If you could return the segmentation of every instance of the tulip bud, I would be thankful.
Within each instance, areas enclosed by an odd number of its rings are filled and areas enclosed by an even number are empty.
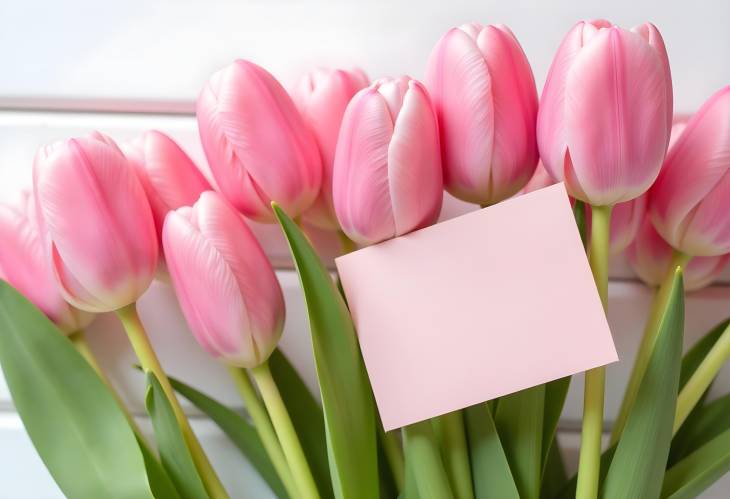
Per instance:
[[[651,286],[659,286],[665,277],[672,258],[673,248],[658,234],[648,216],[642,220],[640,228],[633,243],[626,250],[627,259],[634,272],[646,283]],[[687,291],[695,290],[709,285],[724,269],[730,261],[730,253],[719,256],[697,257],[692,258],[684,269],[684,284]]]
[[[73,333],[87,326],[93,319],[93,315],[79,310],[68,304],[60,294],[46,255],[42,236],[39,228],[34,200],[29,192],[23,192],[18,202],[0,204],[0,239],[3,243],[0,247],[0,277],[8,282],[42,311],[65,333]]]
[[[663,238],[677,250],[692,256],[715,256],[730,252],[730,177],[727,173],[730,169],[730,85],[713,95],[687,123],[684,129],[673,143],[668,153],[661,172],[650,192],[649,208],[654,225]]]
[[[169,211],[184,206],[192,205],[204,191],[211,190],[211,186],[190,158],[175,141],[163,133],[155,130],[150,130],[140,135],[128,143],[121,146],[129,162],[134,168],[144,189],[152,211],[159,241],[161,245],[161,235],[165,217]]]
[[[264,362],[275,348],[282,332],[284,319],[284,303],[281,289],[273,270],[262,249],[241,215],[217,193],[205,191],[193,206],[171,211],[166,218],[163,231],[163,243],[172,282],[184,314],[196,339],[205,350],[229,364],[249,368],[254,367]]]
[[[358,92],[348,106],[343,119],[337,146],[333,179],[334,206],[341,227],[351,240],[363,245],[376,243],[434,223],[439,215],[443,194],[442,174],[439,152],[438,126],[427,91],[421,83],[408,77],[404,76],[396,79],[385,78]]]
[[[650,187],[658,175],[668,144],[672,115],[672,86],[667,56],[661,36],[654,26],[648,23],[628,31],[605,21],[579,22],[565,37],[553,61],[543,90],[537,122],[537,136],[541,157],[547,170],[556,180],[564,181],[571,196],[595,205],[611,205],[638,197]]]
[[[211,76],[197,100],[197,117],[201,141],[213,176],[222,194],[247,217],[260,222],[275,222],[270,201],[275,201],[292,217],[298,216],[312,204],[319,193],[322,174],[321,159],[313,136],[287,93],[275,78],[261,67],[244,60],[238,60]]]
[[[538,159],[535,127],[538,105],[534,78],[528,61],[517,39],[506,26],[498,25],[484,27],[476,22],[449,30],[437,43],[428,62],[426,81],[439,122],[445,189],[453,195],[463,200],[484,205],[496,203],[517,193],[528,181],[534,172]]]
[[[334,209],[332,194],[332,178],[336,146],[341,123],[346,107],[356,92],[368,85],[368,77],[360,70],[353,71],[318,69],[304,76],[292,93],[292,97],[306,123],[314,135],[322,160],[322,183],[319,195],[314,203],[301,217],[304,222],[319,228],[329,230],[338,230],[339,226]]]
[[[154,275],[158,258],[158,247],[152,212],[139,179],[118,147],[110,138],[97,132],[87,137],[70,139],[42,148],[36,156],[34,164],[34,193],[42,224],[42,230],[48,241],[52,269],[64,298],[78,308],[92,312],[103,312],[116,310],[136,301],[148,287]]]

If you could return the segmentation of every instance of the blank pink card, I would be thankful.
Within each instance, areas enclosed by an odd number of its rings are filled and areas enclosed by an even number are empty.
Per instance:
[[[339,257],[336,263],[358,334],[363,356],[385,430],[390,430],[619,360],[587,261],[564,186],[559,184]]]

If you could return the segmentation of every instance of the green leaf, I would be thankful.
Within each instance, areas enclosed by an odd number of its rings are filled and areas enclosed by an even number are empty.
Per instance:
[[[75,499],[122,498],[153,499],[147,478],[142,453],[124,414],[107,387],[69,341],[45,315],[7,283],[0,280],[0,363],[16,408],[39,455],[65,496]]]
[[[292,420],[321,495],[325,498],[333,497],[327,453],[325,425],[322,408],[302,379],[283,353],[277,348],[268,360],[272,373]]]
[[[520,498],[509,464],[493,419],[492,413],[487,404],[482,403],[469,407],[464,410],[467,435],[475,494],[475,499],[516,499]]]
[[[293,222],[276,204],[271,204],[287,239],[299,276],[308,310],[313,349],[325,419],[329,464],[335,497],[353,499],[378,497],[379,486],[374,409],[353,324],[346,306],[327,271],[305,237]]]
[[[672,443],[670,458],[671,466],[717,436],[730,428],[730,393],[722,397],[696,409],[693,413],[693,417],[689,424],[685,423],[675,437]]]
[[[145,405],[152,422],[160,454],[162,464],[183,499],[209,499],[208,495],[196,468],[170,404],[154,374],[150,371],[146,374],[148,386],[145,401]]]
[[[661,494],[661,498],[682,499],[695,498],[704,490],[730,470],[730,429],[727,429],[689,455],[667,471],[665,476]]]
[[[543,424],[542,449],[542,460],[543,474],[547,463],[549,454],[555,438],[558,422],[564,406],[571,380],[570,375],[545,384],[545,398]]]
[[[499,434],[520,494],[523,499],[535,499],[539,497],[542,473],[543,453],[542,447],[543,437],[543,420],[545,405],[545,385],[539,385],[500,398],[495,419],[496,426]]]
[[[683,282],[681,272],[677,270],[662,318],[654,350],[638,392],[636,401],[628,416],[625,428],[619,441],[604,484],[604,497],[608,499],[650,499],[659,497],[670,446],[680,376],[684,313]]]
[[[153,494],[156,499],[180,499],[180,496],[169,476],[159,461],[146,444],[138,437],[137,439],[142,453],[149,482]]]
[[[209,417],[229,438],[248,460],[266,482],[277,497],[284,499],[289,497],[270,460],[254,426],[245,418],[226,406],[188,385],[172,377],[168,377],[174,389]]]
[[[543,467],[543,477],[541,485],[540,496],[543,499],[551,499],[556,496],[565,485],[568,478],[567,473],[561,452],[559,442],[555,436],[550,444],[546,461]]]

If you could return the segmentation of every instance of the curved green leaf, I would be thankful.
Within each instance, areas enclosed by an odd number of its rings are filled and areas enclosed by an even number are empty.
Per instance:
[[[475,499],[516,499],[520,498],[509,464],[493,419],[492,413],[487,404],[483,403],[469,407],[464,410],[467,435],[475,494]]]
[[[535,499],[539,497],[542,473],[543,453],[542,447],[543,439],[543,420],[545,404],[545,385],[539,385],[500,398],[495,418],[495,423],[521,497],[527,499]]]
[[[208,495],[188,449],[174,413],[165,394],[154,373],[148,371],[146,375],[148,386],[145,401],[145,405],[152,422],[158,446],[162,464],[183,499],[209,499]]]
[[[672,448],[670,456],[671,466],[717,436],[730,428],[730,393],[720,398],[697,408],[693,413],[692,420],[685,423],[675,437],[672,443]]]
[[[269,358],[270,369],[290,415],[315,480],[323,498],[332,498],[333,494],[327,454],[326,435],[322,408],[302,379],[284,354],[277,348]]]
[[[69,341],[42,312],[4,281],[0,281],[0,363],[16,408],[37,451],[53,478],[67,497],[74,499],[153,499],[147,477],[142,453],[124,414],[107,387]]]
[[[681,271],[677,271],[661,321],[656,343],[634,405],[631,410],[604,483],[604,497],[608,499],[650,499],[659,497],[670,446],[680,376],[684,313],[683,284]]]
[[[246,419],[231,409],[212,398],[177,379],[169,377],[173,389],[179,393],[209,417],[221,429],[248,460],[270,487],[273,493],[281,499],[287,499],[288,495],[270,460],[254,426]]]
[[[697,497],[700,493],[730,470],[730,428],[700,447],[666,472],[662,489],[662,498],[681,499],[688,499]]]
[[[137,439],[142,453],[149,482],[153,494],[156,499],[181,499],[172,481],[166,471],[157,458],[143,441],[138,436]]]
[[[304,293],[310,324],[312,343],[325,419],[330,472],[335,496],[339,498],[355,499],[359,498],[368,499],[378,496],[379,484],[374,409],[353,324],[346,306],[324,266],[304,235],[293,222],[276,204],[271,204],[287,239],[297,270]]]

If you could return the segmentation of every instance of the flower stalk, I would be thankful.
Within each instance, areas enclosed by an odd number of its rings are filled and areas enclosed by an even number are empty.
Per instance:
[[[319,499],[319,493],[308,463],[295,429],[271,372],[268,361],[266,361],[260,365],[249,370],[250,371],[258,387],[270,417],[295,482],[299,491],[298,497],[306,499]]]
[[[166,374],[163,369],[153,349],[148,336],[140,319],[134,302],[133,303],[116,311],[117,315],[122,323],[132,346],[144,370],[153,372],[159,381],[172,408],[196,467],[207,491],[212,499],[225,499],[229,497],[207,457],[200,443],[194,433],[183,411]]]
[[[256,392],[246,372],[240,368],[228,365],[229,372],[245,404],[247,410],[254,424],[265,449],[288,494],[292,497],[296,497],[298,491],[285,456],[269,417],[263,404]]]
[[[604,396],[605,388],[605,367],[601,366],[587,371],[585,377],[583,422],[576,495],[576,499],[595,499],[598,494],[598,482],[600,470],[601,439],[603,428]],[[589,262],[604,310],[608,309],[608,265],[611,206],[592,206],[591,235],[589,246]]]
[[[406,456],[406,463],[409,473],[413,472],[419,499],[440,499],[448,497],[454,497],[448,479],[430,420],[412,424],[404,428]]]

